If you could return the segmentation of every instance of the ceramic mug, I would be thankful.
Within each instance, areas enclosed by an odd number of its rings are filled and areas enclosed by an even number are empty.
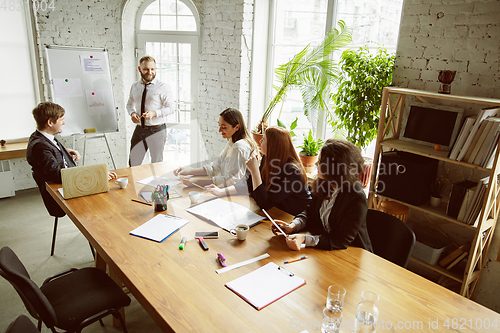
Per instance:
[[[191,204],[193,204],[197,203],[201,196],[201,193],[197,191],[190,191],[188,194],[191,201]]]
[[[238,224],[235,228],[230,230],[230,233],[234,236],[236,236],[238,240],[242,241],[246,239],[249,230],[249,226],[245,224]]]
[[[122,187],[122,189],[127,187],[128,182],[128,178],[119,178],[115,181],[115,185],[116,183],[121,189]]]

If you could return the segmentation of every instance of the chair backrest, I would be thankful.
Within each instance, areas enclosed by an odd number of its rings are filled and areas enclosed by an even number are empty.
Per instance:
[[[415,236],[412,230],[401,220],[390,214],[372,209],[368,209],[366,220],[367,224],[368,233],[373,247],[374,253],[400,266],[406,268],[415,243]]]
[[[37,320],[41,319],[49,328],[54,327],[57,322],[57,318],[53,307],[37,285],[32,281],[26,269],[15,253],[8,247],[3,247],[0,251],[0,275],[10,282],[20,296],[28,311]]]

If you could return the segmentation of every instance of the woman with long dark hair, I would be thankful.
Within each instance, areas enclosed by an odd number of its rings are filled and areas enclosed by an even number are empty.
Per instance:
[[[290,134],[287,130],[280,127],[267,127],[261,142],[261,153],[264,154],[259,166],[259,162],[257,156],[252,157],[246,164],[251,174],[247,181],[242,181],[232,186],[224,188],[220,188],[214,185],[208,186],[206,190],[215,195],[242,194],[248,193],[253,197],[260,208],[265,209],[276,207],[290,214],[295,215],[303,211],[307,206],[311,198],[307,183],[307,178],[306,173],[293,146]]]
[[[313,198],[306,210],[296,216],[290,224],[286,224],[283,228],[286,233],[295,233],[290,235],[286,241],[288,246],[294,250],[299,250],[304,247],[314,247],[326,250],[344,249],[350,246],[360,247],[373,252],[366,225],[367,203],[366,196],[358,179],[363,166],[363,160],[359,148],[346,140],[338,139],[328,139],[323,145],[318,160],[318,175],[312,186],[312,194]],[[308,234],[296,233],[303,230],[311,232]],[[275,227],[272,231],[276,233]]]
[[[227,143],[224,149],[218,157],[212,162],[204,165],[200,168],[180,167],[174,171],[174,175],[179,175],[185,185],[191,186],[193,183],[204,186],[212,183],[218,186],[229,186],[247,177],[246,161],[253,155],[257,154],[258,149],[247,128],[244,121],[243,116],[239,110],[233,108],[229,108],[220,113],[219,122],[219,131],[224,139],[227,139]],[[181,177],[186,175],[201,176],[210,176],[211,178],[204,177],[200,178],[195,177],[189,178]]]

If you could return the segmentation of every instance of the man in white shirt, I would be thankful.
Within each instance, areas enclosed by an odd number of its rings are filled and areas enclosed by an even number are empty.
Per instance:
[[[170,87],[166,84],[156,79],[156,62],[154,58],[150,56],[145,56],[140,59],[140,65],[137,67],[141,75],[141,79],[132,85],[126,107],[131,117],[133,123],[137,124],[131,139],[131,148],[129,162],[130,166],[136,166],[141,164],[148,149],[150,150],[151,162],[159,162],[163,161],[163,152],[167,134],[166,131],[166,116],[174,112],[173,97]]]

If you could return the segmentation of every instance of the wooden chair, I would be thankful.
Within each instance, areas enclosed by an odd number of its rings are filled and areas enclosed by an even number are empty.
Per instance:
[[[378,210],[385,212],[392,215],[396,217],[405,223],[407,222],[407,216],[409,211],[409,207],[407,206],[394,201],[390,201],[386,200],[381,202]]]
[[[28,311],[38,322],[38,330],[41,331],[42,321],[52,332],[56,333],[56,327],[67,332],[80,332],[83,328],[96,321],[100,321],[103,326],[101,319],[110,314],[119,319],[125,333],[127,332],[124,321],[119,311],[122,308],[130,304],[131,300],[123,291],[105,272],[93,267],[78,269],[74,268],[48,278],[44,281],[41,287],[37,286],[31,279],[25,267],[13,251],[8,247],[3,247],[0,251],[0,275],[10,282],[21,298]]]

